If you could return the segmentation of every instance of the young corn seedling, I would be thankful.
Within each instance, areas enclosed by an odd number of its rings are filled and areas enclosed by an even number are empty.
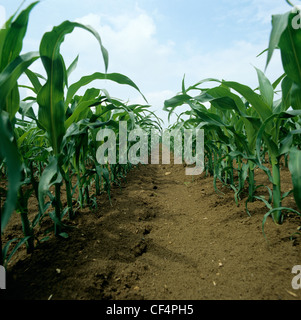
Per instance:
[[[16,207],[18,201],[23,196],[19,192],[21,180],[21,162],[15,133],[16,115],[19,108],[20,100],[20,96],[18,86],[18,79],[23,73],[34,61],[38,59],[38,53],[32,52],[20,55],[22,49],[23,41],[27,28],[29,16],[31,11],[37,3],[37,1],[29,6],[18,15],[17,12],[5,23],[4,28],[0,29],[0,134],[1,138],[0,153],[0,160],[1,166],[4,162],[7,167],[8,177],[8,190],[6,200],[4,205],[1,209],[1,235],[9,221]],[[28,223],[26,207],[22,214],[22,220],[24,232],[30,234],[30,241],[28,236],[20,240],[15,248],[19,247],[23,243],[27,240],[27,246],[32,250],[32,232],[27,228]],[[12,240],[1,252],[1,264],[8,261],[10,256],[6,257],[8,248]],[[26,206],[26,200],[23,204]]]

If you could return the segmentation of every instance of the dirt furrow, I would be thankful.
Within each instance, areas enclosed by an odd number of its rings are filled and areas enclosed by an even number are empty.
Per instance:
[[[121,187],[113,187],[111,198],[112,205],[105,194],[98,199],[97,209],[86,208],[79,211],[76,220],[69,224],[73,227],[68,229],[69,239],[61,239],[52,237],[38,247],[32,255],[27,255],[24,249],[18,251],[8,267],[7,298],[23,299],[134,300],[170,300],[187,300],[253,299],[268,300],[274,299],[293,300],[301,300],[300,291],[292,289],[291,283],[293,276],[291,272],[293,265],[301,265],[301,254],[300,237],[289,238],[300,224],[300,218],[293,216],[288,217],[282,226],[275,226],[269,219],[265,227],[268,243],[263,236],[261,226],[263,216],[266,211],[264,204],[258,201],[249,205],[251,217],[246,214],[243,198],[236,206],[232,190],[218,185],[224,195],[218,197],[213,187],[212,177],[190,177],[185,175],[185,168],[181,165],[145,165],[133,170]],[[8,240],[18,229],[19,217],[15,216],[5,234]],[[290,176],[284,176],[283,186],[289,185]],[[295,206],[292,201],[287,205]],[[44,228],[48,226],[46,220]],[[35,208],[34,202],[30,205]],[[257,179],[265,179],[261,176]]]

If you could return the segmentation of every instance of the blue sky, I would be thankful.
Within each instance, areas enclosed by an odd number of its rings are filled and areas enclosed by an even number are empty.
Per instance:
[[[30,17],[28,30],[24,43],[23,52],[37,51],[43,34],[65,20],[77,21],[93,26],[99,33],[105,46],[109,52],[110,60],[108,72],[117,72],[125,74],[137,84],[158,115],[166,121],[167,115],[161,111],[165,99],[170,98],[181,90],[181,83],[184,73],[187,87],[207,77],[241,82],[253,88],[257,87],[257,78],[254,66],[264,70],[266,56],[255,57],[267,47],[271,28],[271,15],[288,11],[290,8],[284,0],[213,0],[209,1],[199,0],[42,0],[33,10]],[[68,35],[61,49],[67,65],[79,54],[78,69],[71,75],[70,84],[85,75],[104,70],[97,41],[88,33],[77,29],[72,35]],[[111,95],[126,101],[144,103],[138,93],[130,88],[105,82],[95,82],[93,86],[108,89]],[[0,20],[5,10],[6,18],[13,14],[22,1],[18,0],[0,0]],[[266,73],[273,82],[282,72],[280,57],[276,53]],[[44,73],[42,65],[38,61],[31,67],[35,71]],[[27,0],[23,8],[32,2]],[[27,79],[23,78],[24,83]]]

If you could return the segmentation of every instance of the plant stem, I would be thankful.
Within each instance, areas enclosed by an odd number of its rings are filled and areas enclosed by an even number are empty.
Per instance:
[[[72,198],[71,187],[71,183],[68,176],[68,178],[65,179],[66,193],[67,197],[67,201],[69,217],[71,220],[75,218],[74,212],[73,209]]]
[[[28,214],[27,210],[25,210],[21,212],[21,216],[23,233],[25,237],[30,236],[30,237],[26,242],[27,249],[27,253],[32,253],[34,250],[34,244],[33,231],[31,227],[30,228],[30,223],[28,219]]]
[[[238,170],[240,171],[242,168],[242,157],[240,156],[238,156],[237,165],[238,163]]]
[[[89,207],[90,202],[89,189],[88,185],[86,185],[85,188],[85,195],[86,203]]]
[[[252,161],[248,161],[249,166],[248,173],[249,191],[249,201],[254,202],[255,183],[254,166],[254,165]]]
[[[212,158],[212,154],[210,151],[208,158],[209,163],[208,164],[208,169],[210,176],[213,176],[213,171]]]
[[[273,208],[277,208],[281,207],[281,198],[280,169],[279,162],[277,161],[272,161],[272,166],[273,186]],[[280,224],[282,223],[282,214],[281,210],[279,210],[274,212],[272,216],[275,223]]]
[[[101,191],[100,190],[100,179],[98,173],[99,172],[96,172],[95,181],[96,195],[100,195]]]
[[[81,178],[79,172],[77,174],[78,183],[79,195],[79,197],[80,207],[83,208],[83,196],[82,187]]]
[[[27,236],[31,237],[26,241],[27,253],[32,253],[34,250],[34,243],[33,230],[30,225],[30,222],[28,218],[28,199],[27,195],[24,195],[22,191],[22,187],[20,188],[19,203],[19,209],[21,213],[22,230],[23,230],[24,237],[29,237]]]
[[[60,183],[56,183],[55,186],[55,215],[58,223],[55,223],[55,234],[56,236],[60,234],[61,232],[61,228],[60,224],[61,220],[61,204],[60,189],[61,185]]]
[[[234,183],[234,176],[233,161],[232,159],[229,155],[228,160],[228,165],[231,169],[230,170],[230,184],[233,185]]]

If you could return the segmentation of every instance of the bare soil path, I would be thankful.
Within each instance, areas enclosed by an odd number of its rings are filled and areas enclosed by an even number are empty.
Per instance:
[[[219,185],[220,190],[224,192],[224,196],[218,196],[213,188],[212,177],[201,176],[194,178],[185,175],[183,165],[148,165],[132,170],[122,188],[115,187],[112,192],[112,206],[104,194],[98,201],[98,208],[94,211],[87,208],[81,211],[68,232],[69,239],[58,239],[54,237],[40,245],[32,255],[27,255],[25,250],[20,250],[13,259],[8,268],[7,298],[27,299],[80,300],[100,300],[104,299],[117,300],[241,300],[301,300],[301,290],[293,290],[291,282],[294,276],[291,272],[293,265],[301,265],[301,251],[300,236],[289,239],[301,224],[300,218],[294,215],[289,216],[282,226],[276,226],[269,218],[265,226],[268,242],[264,237],[262,231],[262,219],[267,210],[263,203],[258,201],[249,205],[251,217],[246,214],[244,199],[237,206],[234,200],[233,191]],[[7,240],[20,229],[13,219],[5,234]],[[289,188],[290,178],[288,171],[283,169],[283,189]],[[285,203],[296,209],[293,201],[290,196]],[[266,177],[259,175],[258,181]]]

